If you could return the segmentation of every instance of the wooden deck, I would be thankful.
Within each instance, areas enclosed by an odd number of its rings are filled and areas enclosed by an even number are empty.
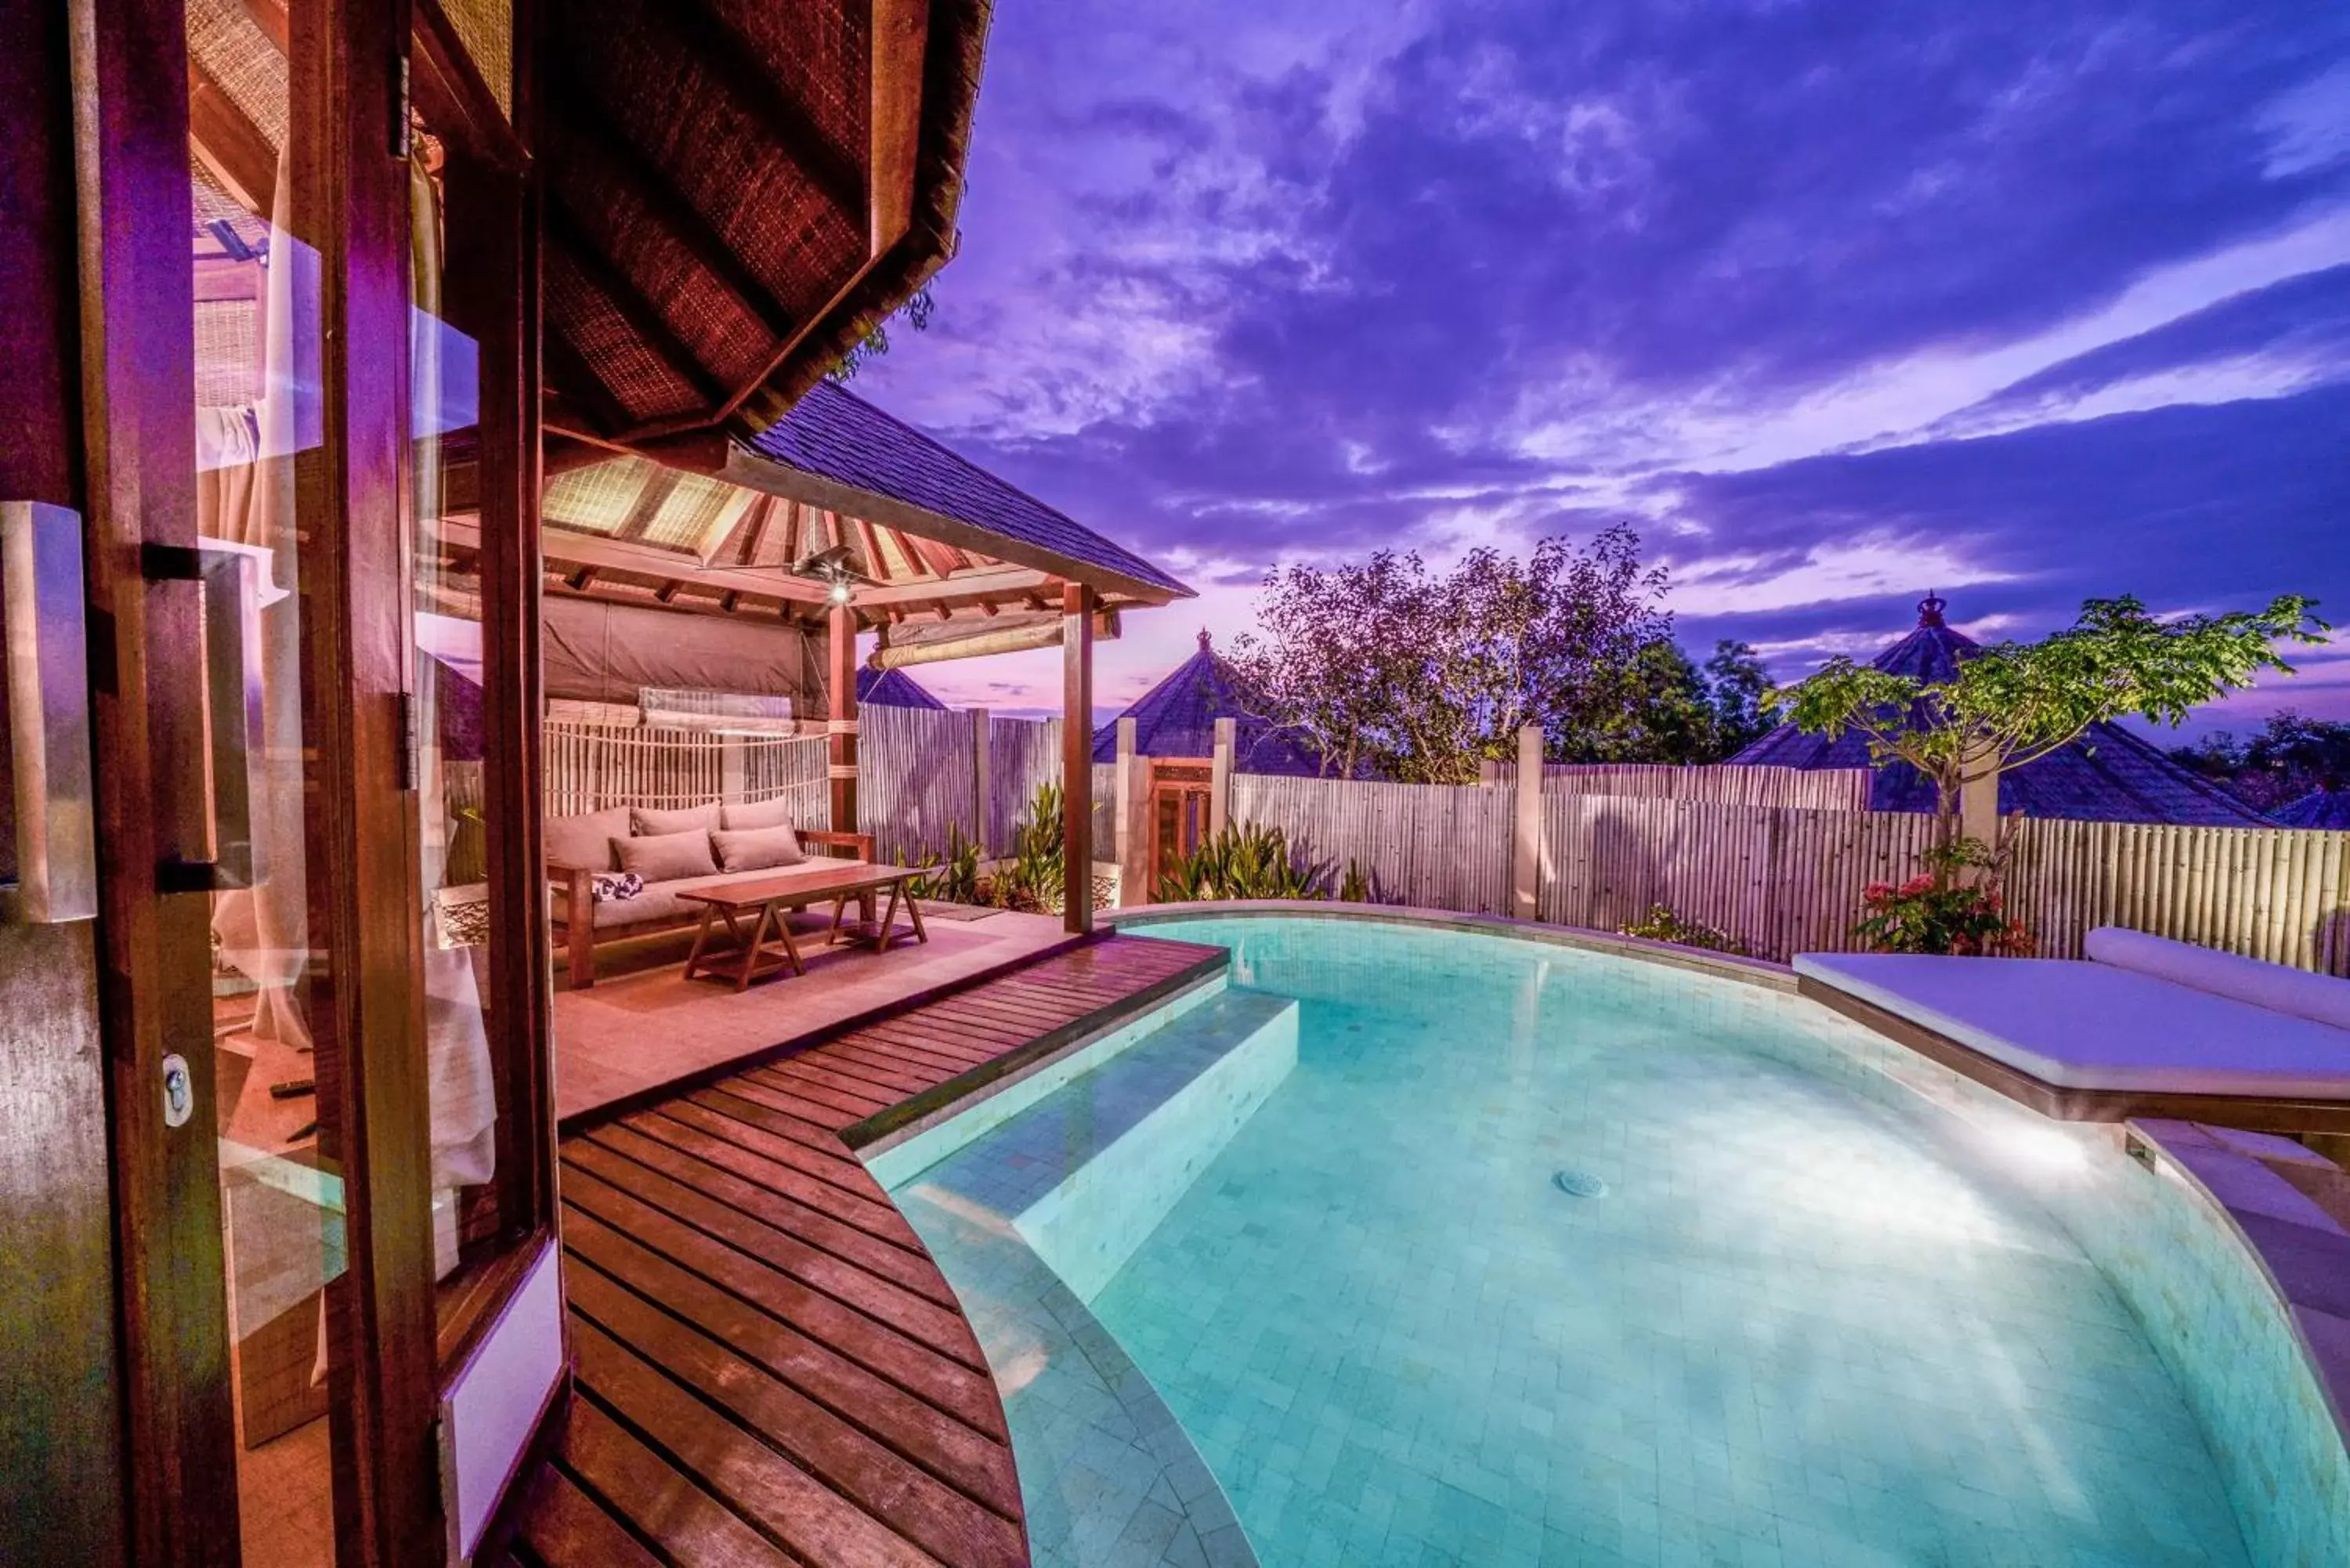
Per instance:
[[[1221,967],[1222,949],[1114,936],[659,1100],[627,1104],[563,1142],[561,1192],[576,1396],[549,1458],[524,1485],[512,1538],[494,1558],[552,1568],[637,1564],[1012,1565],[1029,1562],[1018,1483],[998,1394],[972,1328],[927,1251],[852,1148],[1089,1034],[1107,1022]]]

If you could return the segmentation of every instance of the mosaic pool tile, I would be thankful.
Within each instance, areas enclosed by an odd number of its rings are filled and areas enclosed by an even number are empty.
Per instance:
[[[1162,1148],[1143,1204],[1069,1213],[1073,1247],[1125,1258],[1087,1307],[1003,1217],[1069,1178],[1011,1136],[1018,1122],[1117,1053],[1097,1052],[934,1167],[1002,1207],[910,1182],[898,1195],[973,1312],[1006,1395],[1042,1563],[1192,1563],[1210,1535],[1269,1564],[2216,1564],[2329,1568],[2350,1563],[2350,1464],[2287,1318],[2209,1195],[2123,1153],[2120,1130],[2054,1125],[1787,992],[1585,950],[1416,927],[1212,918],[1162,929],[1234,949],[1226,1007],[1251,997],[1299,1000],[1295,1065],[1244,1119],[1198,1119],[1215,1153],[1139,1247],[1130,1232],[1167,1200]],[[1561,1169],[1600,1177],[1606,1195],[1577,1199],[1553,1184]],[[1101,1138],[1059,1137],[1061,1164]]]

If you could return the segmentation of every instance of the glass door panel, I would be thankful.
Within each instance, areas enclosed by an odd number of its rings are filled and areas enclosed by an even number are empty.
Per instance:
[[[333,1450],[354,1428],[329,1421],[340,1335],[330,1331],[329,1299],[348,1275],[345,1133],[333,1112],[345,1056],[334,1004],[338,971],[323,936],[326,864],[313,694],[321,645],[335,628],[313,625],[306,583],[328,564],[313,557],[323,444],[321,221],[296,189],[292,53],[306,30],[281,6],[237,0],[191,0],[187,13],[191,92],[198,563],[203,599],[207,787],[214,826],[212,977],[216,1112],[243,1548],[248,1563],[332,1563],[336,1551],[335,1478],[354,1472]]]

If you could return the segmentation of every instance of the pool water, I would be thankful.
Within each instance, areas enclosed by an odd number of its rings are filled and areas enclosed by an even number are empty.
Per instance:
[[[1711,978],[1536,943],[1357,922],[1204,919],[1150,929],[1232,948],[1234,988],[1298,1000],[1295,1062],[1086,1304],[1188,1434],[1269,1568],[1380,1563],[2151,1565],[2246,1563],[2238,1525],[2199,1428],[2134,1317],[2022,1177],[1944,1130],[1940,1112],[1870,1100],[1807,1070],[1780,1034],[1812,1027],[1795,1005]]]

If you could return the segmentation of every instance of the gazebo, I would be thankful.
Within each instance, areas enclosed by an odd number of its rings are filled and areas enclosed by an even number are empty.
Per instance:
[[[947,705],[901,670],[882,670],[866,666],[858,670],[857,679],[857,699],[860,705],[877,705],[937,711],[947,711]]]
[[[547,694],[609,700],[633,686],[711,687],[790,699],[795,714],[820,716],[830,739],[831,819],[843,831],[855,827],[858,705],[864,691],[912,690],[921,706],[937,702],[900,672],[914,664],[1051,646],[1065,649],[1065,709],[1073,717],[1090,713],[1092,642],[1117,636],[1125,611],[1164,605],[1192,591],[1157,566],[1016,488],[835,382],[817,381],[776,422],[752,435],[717,430],[622,450],[576,438],[552,451],[543,505]],[[1090,747],[1079,721],[1063,758],[1072,872],[1066,912],[1072,929],[1090,928]],[[868,631],[877,644],[860,670],[857,639]],[[446,530],[452,548],[470,545],[462,524]]]
[[[2178,765],[2154,746],[2119,725],[2100,722],[2077,741],[2037,761],[2004,773],[2000,781],[1999,812],[2038,817],[2219,826],[2270,826],[2271,821],[2217,785]],[[1944,600],[1930,595],[1919,604],[1917,627],[1872,659],[1874,668],[1933,684],[1948,680],[1980,644],[1947,625]],[[1731,758],[1732,764],[1789,766],[1811,770],[1872,767],[1866,739],[1852,730],[1832,739],[1782,724]],[[1871,809],[1930,813],[1936,806],[1934,785],[1910,765],[1895,761],[1875,770],[1870,781]]]
[[[1136,755],[1203,760],[1213,755],[1215,724],[1223,718],[1234,722],[1232,766],[1235,771],[1315,777],[1323,771],[1314,752],[1304,742],[1267,719],[1245,698],[1238,671],[1212,649],[1209,632],[1198,633],[1198,650],[1114,719],[1093,732],[1093,761],[1104,763],[1116,762],[1118,720],[1133,719],[1136,725]]]
[[[2334,788],[2321,787],[2275,810],[2270,815],[2276,824],[2288,827],[2343,831],[2350,831],[2350,788]]]

